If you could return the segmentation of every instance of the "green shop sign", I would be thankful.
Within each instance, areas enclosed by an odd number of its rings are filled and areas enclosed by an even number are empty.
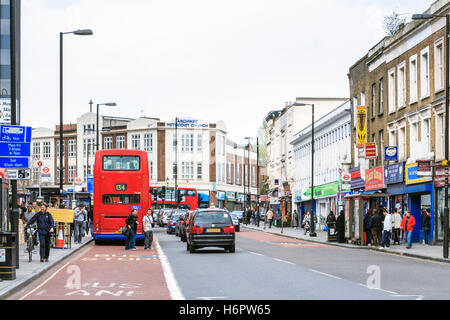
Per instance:
[[[324,197],[335,196],[338,194],[339,190],[339,182],[335,182],[333,183],[332,183],[315,187],[314,188],[314,198],[319,198]],[[304,194],[303,193],[302,199],[306,199],[311,198],[311,188],[308,188]],[[349,190],[341,190],[341,192],[345,192]]]

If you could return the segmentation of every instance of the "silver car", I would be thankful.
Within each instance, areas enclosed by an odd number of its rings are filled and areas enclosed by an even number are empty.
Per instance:
[[[233,212],[231,212],[230,215],[232,219],[233,223],[235,227],[235,231],[238,232],[240,231],[240,223],[238,214],[237,214]]]

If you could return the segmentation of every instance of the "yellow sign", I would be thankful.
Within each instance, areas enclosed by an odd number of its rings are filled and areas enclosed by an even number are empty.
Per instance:
[[[74,215],[73,210],[63,209],[56,209],[50,208],[49,207],[48,212],[51,213],[55,222],[64,223],[73,223],[73,219]]]
[[[364,146],[367,142],[367,110],[366,106],[358,106],[357,109],[357,138],[356,136],[357,142],[357,147],[364,147]]]

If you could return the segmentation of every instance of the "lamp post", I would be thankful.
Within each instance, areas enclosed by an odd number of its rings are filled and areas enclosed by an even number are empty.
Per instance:
[[[260,205],[259,201],[260,199],[259,180],[259,171],[260,173],[259,166],[259,137],[256,137],[257,147],[257,166],[256,175],[257,193],[257,214],[258,220],[260,217]],[[255,139],[255,137],[245,137],[245,139],[249,140],[249,145],[250,143],[250,139]],[[259,225],[258,226],[259,228]]]
[[[60,159],[60,170],[59,174],[60,182],[60,193],[62,198],[64,173],[63,169],[64,165],[63,160],[63,36],[66,34],[72,34],[82,36],[86,36],[93,35],[92,30],[88,29],[82,29],[84,30],[79,30],[68,32],[60,32],[60,133],[59,137],[60,143],[59,147]]]
[[[97,105],[96,126],[96,151],[100,150],[99,149],[99,107],[100,105],[104,106],[108,106],[113,107],[117,106],[117,104],[113,102],[112,103],[108,103],[98,104]]]
[[[311,227],[310,236],[312,237],[316,236],[315,230],[315,226],[314,197],[314,104],[300,103],[295,103],[291,106],[311,106],[312,108],[312,122],[311,127],[312,125],[311,134]]]
[[[178,179],[178,161],[177,163],[178,157],[178,136],[177,132],[178,128],[178,119],[176,116],[175,121],[175,188],[174,192],[176,204],[175,208],[178,209],[178,185],[177,183]]]
[[[449,148],[449,102],[450,96],[449,87],[450,83],[449,74],[449,51],[450,19],[450,14],[443,15],[433,14],[415,14],[412,16],[412,20],[432,19],[436,17],[446,17],[446,35],[445,39],[446,45],[446,59],[445,64],[446,68],[445,95],[445,158],[444,162],[445,170],[445,188],[444,203],[445,201],[444,210],[444,232],[443,255],[444,258],[448,258],[449,254],[449,217],[448,194],[448,174]]]

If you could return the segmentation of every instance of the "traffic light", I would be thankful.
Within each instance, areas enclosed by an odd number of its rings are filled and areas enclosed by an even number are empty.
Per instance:
[[[166,192],[166,187],[164,186],[162,186],[161,194],[161,198],[165,198]]]

